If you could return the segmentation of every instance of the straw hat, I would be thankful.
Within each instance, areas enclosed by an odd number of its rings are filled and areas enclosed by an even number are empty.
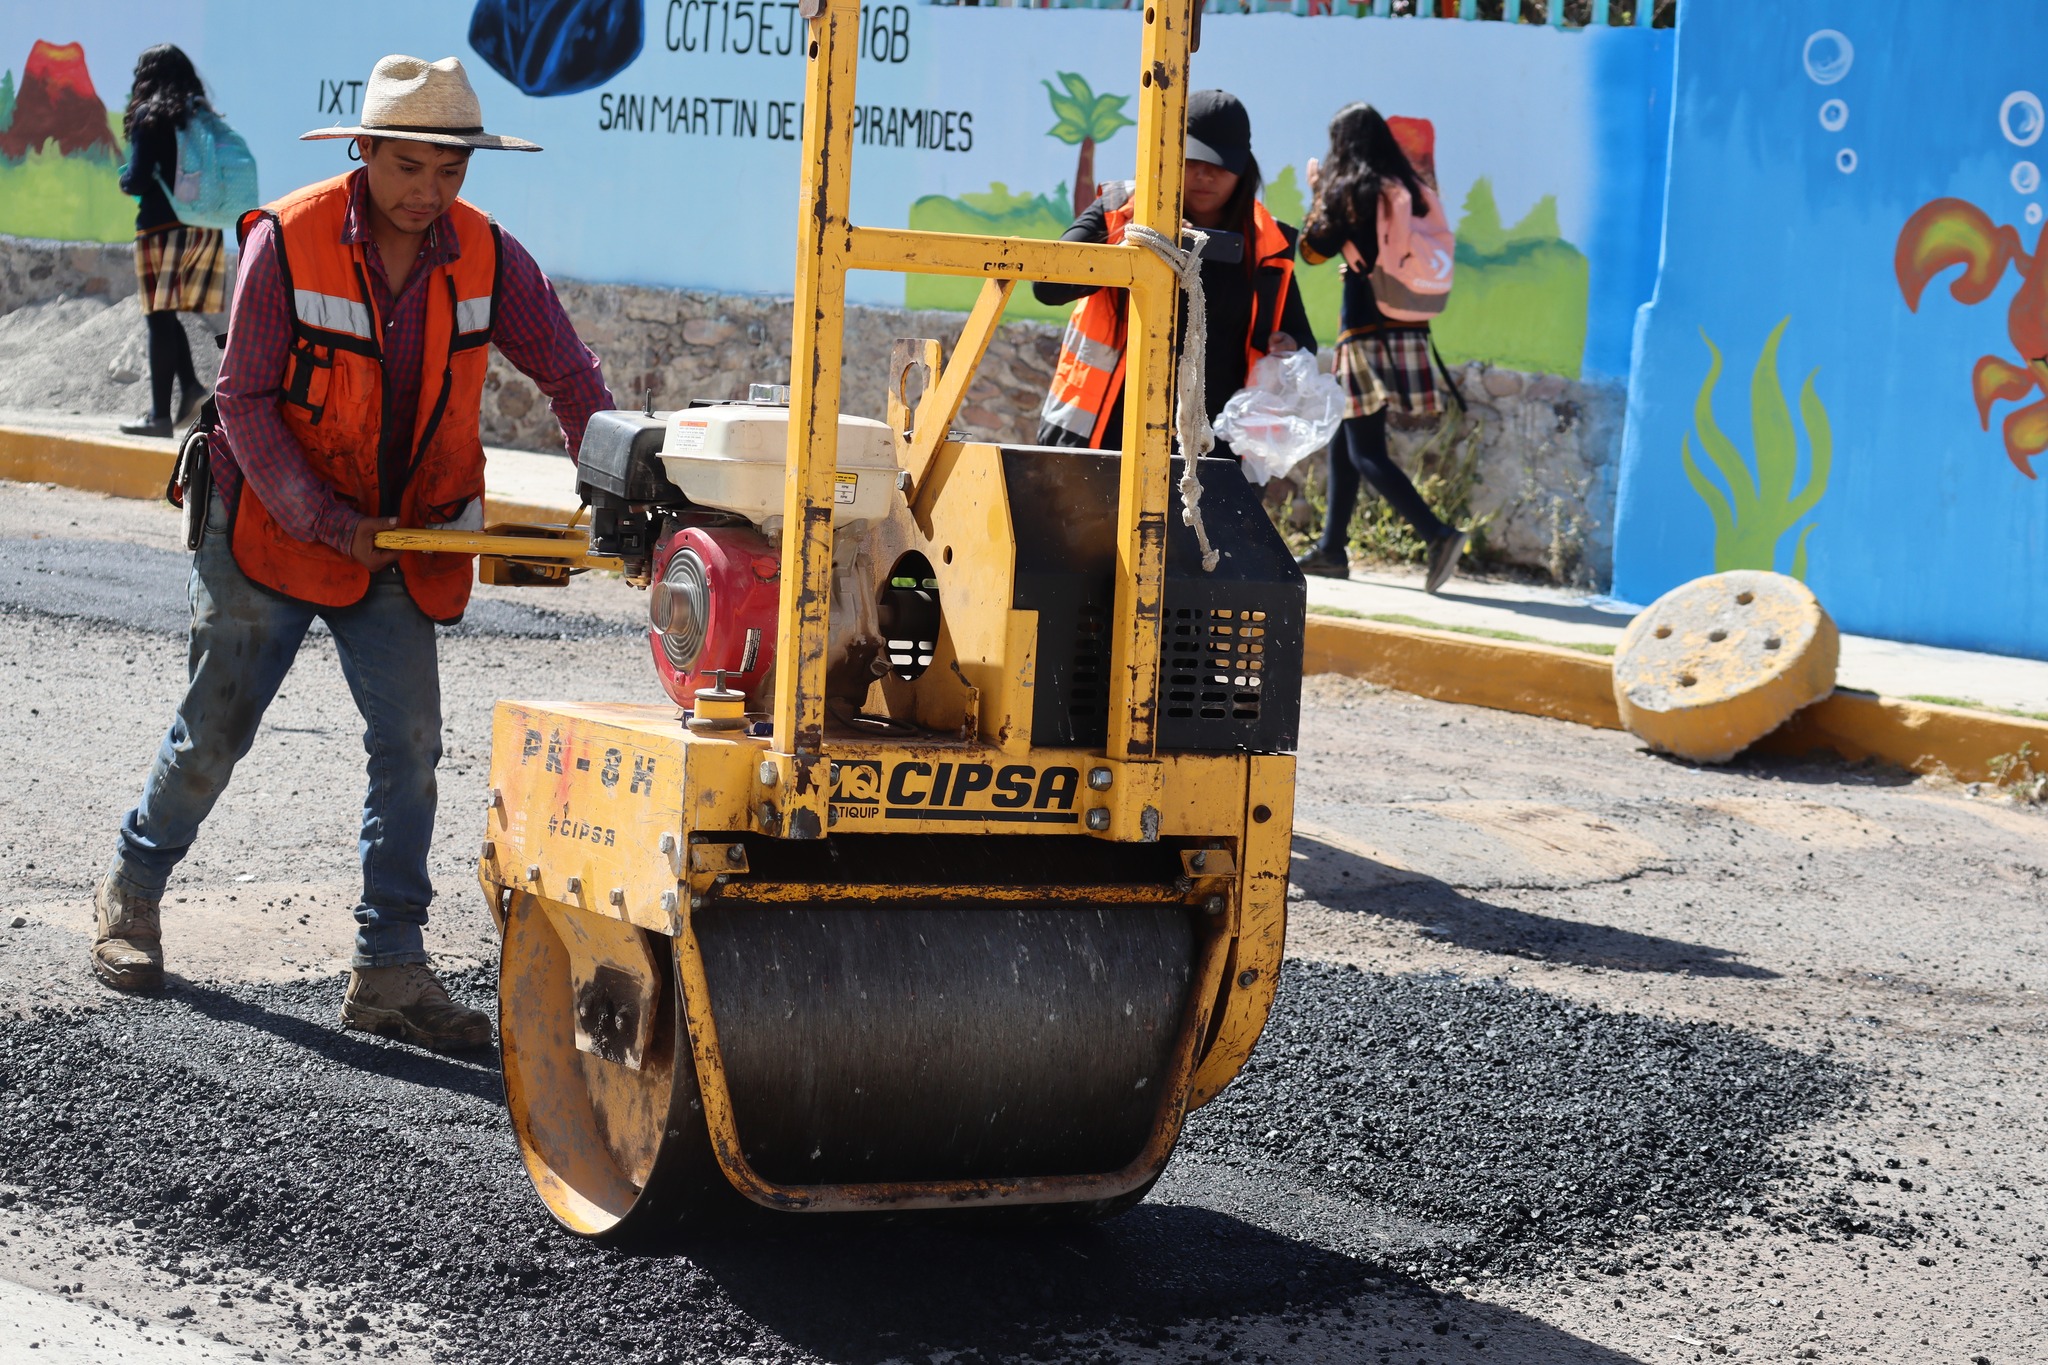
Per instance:
[[[301,140],[382,137],[480,149],[538,151],[542,148],[527,140],[484,132],[480,104],[459,59],[451,56],[431,63],[413,57],[393,54],[381,58],[374,67],[362,101],[360,126],[316,129],[301,135]]]

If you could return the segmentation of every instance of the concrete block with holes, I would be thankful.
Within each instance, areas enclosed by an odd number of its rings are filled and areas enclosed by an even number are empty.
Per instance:
[[[1716,574],[1691,581],[1667,593],[1634,619],[1616,652],[1612,681],[1622,725],[1658,750],[1702,762],[1723,763],[1779,726],[1798,710],[1829,695],[1834,687],[1839,651],[1838,629],[1810,590],[1798,580],[1772,572],[1743,570]]]

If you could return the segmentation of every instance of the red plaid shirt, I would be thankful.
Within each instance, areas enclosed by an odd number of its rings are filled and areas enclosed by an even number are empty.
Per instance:
[[[214,473],[226,505],[234,507],[244,477],[283,530],[299,540],[323,542],[347,554],[363,514],[340,501],[332,487],[313,472],[279,412],[294,314],[277,263],[274,227],[265,219],[253,228],[243,246],[230,316],[229,338],[216,389],[224,437],[213,442]],[[614,406],[597,357],[579,340],[550,283],[526,250],[508,233],[501,232],[501,269],[493,341],[503,355],[547,394],[573,460],[591,413]],[[386,320],[383,344],[387,408],[394,432],[413,433],[419,396],[427,291],[419,286],[439,267],[460,255],[456,236],[438,219],[427,232],[421,255],[395,300],[382,269],[367,270],[379,315]],[[371,244],[364,194],[365,172],[352,175],[344,242]]]

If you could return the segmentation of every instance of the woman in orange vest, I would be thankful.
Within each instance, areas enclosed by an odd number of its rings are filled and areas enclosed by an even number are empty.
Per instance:
[[[1252,152],[1249,116],[1238,98],[1218,89],[1189,95],[1184,194],[1184,216],[1197,228],[1235,232],[1245,245],[1238,260],[1204,259],[1201,271],[1209,326],[1204,388],[1211,422],[1233,394],[1245,387],[1252,364],[1259,356],[1315,347],[1294,272],[1296,229],[1272,218],[1258,197],[1262,177]],[[1120,450],[1127,318],[1124,291],[1038,282],[1032,287],[1038,301],[1052,306],[1086,298],[1069,321],[1052,385],[1042,410],[1038,444]],[[1109,185],[1062,236],[1066,240],[1117,244],[1135,215],[1130,181]],[[1229,446],[1219,441],[1216,455],[1233,459]]]
[[[314,621],[325,623],[364,723],[369,780],[360,820],[362,888],[342,1023],[445,1051],[489,1045],[489,1017],[453,1001],[429,967],[423,932],[433,891],[428,869],[443,732],[435,627],[461,618],[471,590],[472,562],[468,556],[397,554],[376,546],[377,533],[397,527],[480,526],[484,488],[481,405],[491,344],[547,394],[573,457],[591,412],[613,406],[596,358],[580,341],[533,257],[485,213],[459,198],[473,149],[540,150],[529,142],[485,132],[479,104],[458,60],[385,56],[365,87],[360,127],[318,129],[306,138],[349,138],[364,167],[291,193],[241,220],[243,248],[217,393],[221,428],[207,434],[214,483],[192,572],[189,687],[121,830],[112,864],[95,889],[94,974],[116,990],[153,991],[163,984],[160,904],[166,884],[251,744]]]

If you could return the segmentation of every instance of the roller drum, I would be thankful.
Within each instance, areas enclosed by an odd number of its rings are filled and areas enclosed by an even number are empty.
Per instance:
[[[1179,907],[1066,906],[957,909],[726,909],[699,915],[696,925],[741,1145],[755,1171],[777,1183],[804,1184],[1090,1174],[1118,1170],[1138,1156],[1157,1114],[1195,974],[1196,934],[1189,912]]]

